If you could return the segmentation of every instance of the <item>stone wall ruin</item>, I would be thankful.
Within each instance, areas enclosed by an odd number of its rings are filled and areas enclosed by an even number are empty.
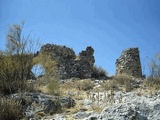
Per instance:
[[[76,55],[74,51],[72,49],[65,46],[58,45],[52,44],[46,44],[41,47],[40,53],[44,53],[45,52],[50,54],[52,59],[53,60],[57,62],[57,68],[58,68],[56,72],[57,72],[61,79],[68,79],[73,77],[86,78],[91,78],[93,73],[93,68],[95,60],[93,55],[94,53],[94,49],[90,46],[87,47],[86,50],[81,51],[79,54],[80,55]],[[121,55],[116,61],[116,74],[126,74],[131,75],[137,77],[142,77],[142,72],[140,58],[139,52],[138,48],[129,48],[125,50],[124,49]]]
[[[86,50],[80,52],[78,56],[77,57],[75,53],[72,49],[65,46],[63,46],[52,44],[47,44],[42,46],[40,51],[41,53],[46,52],[50,54],[52,59],[57,62],[57,66],[58,68],[57,72],[59,75],[61,79],[66,79],[74,77],[85,78],[91,78],[93,67],[95,60],[93,55],[94,53],[94,49],[91,47],[90,46],[86,48]]]
[[[126,74],[131,75],[137,77],[142,77],[142,72],[140,58],[139,52],[138,48],[129,48],[125,50],[124,50],[121,55],[116,61],[116,74]]]

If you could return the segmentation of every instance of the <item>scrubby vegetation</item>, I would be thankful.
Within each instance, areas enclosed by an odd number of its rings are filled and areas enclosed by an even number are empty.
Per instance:
[[[156,53],[158,54],[155,54],[155,58],[153,60],[152,58],[149,64],[150,71],[150,75],[147,79],[146,84],[150,89],[152,88],[153,89],[160,90],[160,54]]]
[[[21,103],[18,101],[17,101],[10,99],[4,98],[0,98],[0,119],[3,120],[19,120],[23,118],[22,107]]]
[[[92,78],[99,79],[106,79],[108,74],[106,70],[105,70],[101,67],[94,66],[93,69]]]
[[[0,87],[0,93],[4,95],[14,93],[21,91],[25,91],[30,89],[30,87],[32,91],[33,89],[27,84],[26,80],[28,79],[30,79],[34,76],[33,75],[31,71],[33,64],[32,59],[33,61],[33,54],[31,50],[27,49],[28,45],[31,44],[28,40],[30,38],[24,39],[21,34],[22,32],[23,24],[21,25],[14,25],[10,27],[7,36],[6,51],[2,52],[1,56],[0,57]],[[29,46],[32,47],[34,46]]]
[[[38,56],[34,58],[34,62],[37,63],[41,64],[44,68],[45,70],[45,76],[44,74],[43,79],[45,79],[45,81],[43,85],[47,85],[48,91],[51,95],[52,94],[60,95],[60,90],[58,80],[59,82],[59,77],[57,73],[56,72],[57,68],[56,65],[57,65],[55,61],[51,60],[51,56],[46,53],[42,53],[44,54],[39,54]]]
[[[0,57],[0,62],[0,93],[4,95],[5,95],[18,92],[21,91],[33,91],[33,90],[32,86],[28,84],[26,80],[32,78],[33,76],[31,72],[32,62],[31,63],[32,57],[32,55],[26,55],[23,54],[19,55],[5,55]]]
[[[32,43],[34,43],[29,39],[29,35],[26,39],[22,36],[23,23],[20,25],[16,25],[10,26],[7,34],[6,43],[6,49],[5,51],[1,51],[0,58],[0,95],[1,93],[2,97],[0,100],[0,119],[3,120],[17,120],[23,118],[22,105],[20,101],[15,101],[14,99],[10,98],[6,98],[6,95],[9,95],[15,93],[29,91],[29,92],[34,91],[33,86],[34,85],[29,84],[26,80],[33,78],[33,75],[31,71],[33,64],[32,60],[34,56],[31,48],[34,47]]]
[[[152,78],[148,78],[146,82],[146,85],[150,88],[157,90],[160,90],[160,77],[157,77],[153,79]]]
[[[90,79],[85,79],[82,81],[78,80],[74,82],[74,85],[73,85],[75,89],[86,91],[88,90],[92,90],[94,86],[93,80],[92,82]]]
[[[10,97],[6,99],[5,100],[6,95],[10,96],[11,94],[18,93],[20,94],[26,92],[40,92],[37,85],[38,81],[31,83],[29,82],[30,78],[32,80],[36,78],[32,71],[33,66],[37,64],[40,64],[44,69],[42,79],[45,81],[43,85],[43,86],[47,86],[47,90],[49,94],[54,95],[60,95],[59,78],[56,73],[56,62],[52,60],[50,55],[46,53],[40,54],[35,54],[35,52],[40,43],[33,42],[29,35],[26,39],[22,35],[23,23],[20,25],[14,25],[10,27],[7,36],[6,46],[6,50],[0,52],[0,95],[5,98],[1,99],[0,110],[1,110],[0,119],[7,120],[15,120],[20,119],[24,117],[23,114],[22,106],[26,106],[23,100],[19,100],[16,102],[14,101],[16,100],[11,97]],[[60,104],[60,101],[53,101],[57,104]]]
[[[104,84],[102,84],[102,87],[106,90],[116,90],[116,91],[120,90],[120,86],[122,89],[123,87],[125,91],[128,92],[133,90],[134,88],[132,84],[136,81],[134,81],[132,76],[125,75],[121,74],[123,75],[117,75],[115,76],[110,80]]]

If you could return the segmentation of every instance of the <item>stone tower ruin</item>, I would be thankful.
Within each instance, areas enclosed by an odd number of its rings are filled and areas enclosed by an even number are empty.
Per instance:
[[[61,79],[66,79],[74,77],[85,78],[91,78],[92,73],[95,60],[93,55],[94,53],[94,49],[91,47],[90,46],[86,48],[86,50],[80,52],[79,55],[75,55],[75,53],[72,49],[65,46],[63,46],[52,44],[47,44],[42,46],[40,51],[41,53],[46,52],[50,54],[52,59],[53,60],[57,62],[57,66],[58,68],[57,72],[59,75]]]
[[[142,72],[140,58],[139,52],[138,48],[129,48],[125,50],[124,50],[121,55],[116,61],[116,74],[126,74],[131,75],[137,77],[142,77]]]

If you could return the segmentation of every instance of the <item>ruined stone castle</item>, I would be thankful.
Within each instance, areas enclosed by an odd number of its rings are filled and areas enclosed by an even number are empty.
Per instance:
[[[56,71],[59,75],[61,79],[66,79],[74,77],[85,78],[91,78],[93,73],[93,69],[95,61],[93,54],[94,54],[94,49],[90,46],[86,48],[86,50],[80,52],[79,55],[76,55],[75,53],[72,49],[65,46],[63,46],[52,44],[47,44],[42,46],[40,52],[43,53],[45,52],[50,54],[52,59],[53,60],[57,62],[57,67],[58,69]],[[141,77],[142,75],[141,65],[139,52],[138,48],[127,48],[129,49],[124,50],[121,55],[116,61],[116,74],[125,74],[132,75],[136,77]]]
[[[125,50],[124,50],[121,55],[116,61],[116,74],[126,74],[131,75],[137,77],[142,77],[142,72],[140,58],[139,52],[138,48],[129,48]]]
[[[91,78],[92,73],[93,69],[93,67],[95,60],[93,55],[94,53],[94,49],[91,47],[87,47],[86,50],[80,52],[79,55],[76,56],[74,51],[72,49],[65,46],[63,46],[52,44],[47,44],[42,46],[40,52],[46,52],[50,54],[52,59],[57,62],[58,72],[59,75],[61,79],[65,79],[74,77],[85,78]]]

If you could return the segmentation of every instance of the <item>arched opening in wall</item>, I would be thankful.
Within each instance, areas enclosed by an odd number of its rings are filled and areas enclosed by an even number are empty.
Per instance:
[[[46,71],[43,65],[41,64],[35,64],[32,68],[31,70],[33,74],[36,78],[39,77],[43,76],[44,74],[45,76]]]

